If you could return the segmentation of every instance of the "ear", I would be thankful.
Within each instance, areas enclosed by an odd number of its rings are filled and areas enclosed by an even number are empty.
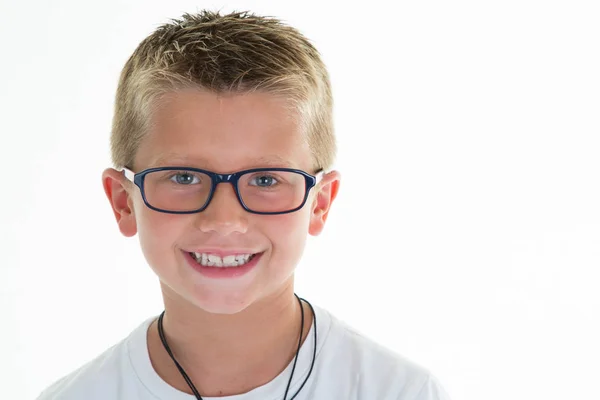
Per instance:
[[[331,205],[337,196],[341,177],[339,171],[331,171],[323,176],[322,181],[317,185],[318,190],[312,204],[309,228],[309,234],[316,236],[320,234],[324,228],[325,223],[329,213]]]
[[[137,228],[133,204],[133,199],[130,192],[134,185],[120,172],[112,168],[107,168],[102,175],[102,180],[105,193],[110,203],[118,225],[121,232],[124,236],[129,237],[134,236],[137,232]]]

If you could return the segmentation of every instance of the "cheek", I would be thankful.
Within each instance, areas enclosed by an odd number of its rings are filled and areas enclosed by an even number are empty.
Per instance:
[[[177,215],[158,212],[145,208],[142,212],[136,215],[140,245],[143,253],[149,264],[155,269],[165,264],[169,257],[172,257],[173,251],[181,232],[181,225],[184,219]]]
[[[284,261],[295,265],[299,260],[303,252],[308,233],[309,219],[309,214],[304,208],[295,213],[276,216],[265,228],[264,232],[269,238],[273,246],[273,257],[280,261]]]

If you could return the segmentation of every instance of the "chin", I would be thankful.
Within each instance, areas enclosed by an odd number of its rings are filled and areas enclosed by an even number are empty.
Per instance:
[[[224,288],[215,287],[207,290],[203,288],[201,293],[191,293],[188,299],[190,303],[206,312],[213,314],[232,315],[237,314],[243,311],[253,304],[255,300],[255,296],[249,291],[240,292],[239,290],[228,291]]]

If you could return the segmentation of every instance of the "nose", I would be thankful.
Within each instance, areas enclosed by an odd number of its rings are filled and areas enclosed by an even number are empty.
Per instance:
[[[236,195],[233,185],[229,183],[225,182],[217,185],[211,201],[205,210],[197,214],[196,226],[204,233],[214,232],[224,236],[234,233],[246,233],[248,226],[247,213],[242,207]]]

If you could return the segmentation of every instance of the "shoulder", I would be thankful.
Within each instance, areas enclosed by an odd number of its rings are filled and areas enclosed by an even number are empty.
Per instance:
[[[358,398],[388,398],[396,400],[449,400],[448,396],[444,391],[436,377],[429,370],[395,351],[375,341],[352,326],[329,313],[331,317],[331,325],[326,344],[328,356],[323,357],[330,363],[332,368],[344,365],[344,369],[357,384],[356,392],[362,392],[363,396]]]
[[[368,369],[375,369],[379,372],[389,373],[413,378],[418,377],[424,377],[428,375],[430,371],[388,347],[385,346],[366,335],[353,326],[346,322],[329,313],[331,316],[331,325],[329,335],[327,342],[328,350],[340,354],[346,354],[347,363],[364,365]]]
[[[90,361],[57,380],[44,390],[42,392],[36,400],[64,400],[80,398],[85,394],[93,393],[95,386],[99,384],[103,381],[110,380],[110,375],[114,375],[116,372],[114,368],[115,361],[119,359],[119,353],[121,352],[122,342],[111,347]]]
[[[41,392],[36,400],[79,400],[83,398],[90,400],[112,398],[119,398],[118,394],[127,384],[126,380],[132,373],[129,351],[129,347],[132,341],[141,340],[144,328],[149,325],[150,320],[146,320],[125,338],[109,348],[91,360],[55,381]]]

